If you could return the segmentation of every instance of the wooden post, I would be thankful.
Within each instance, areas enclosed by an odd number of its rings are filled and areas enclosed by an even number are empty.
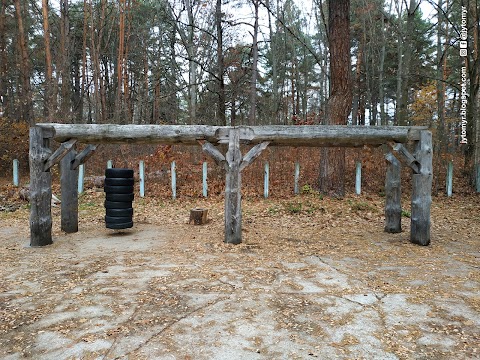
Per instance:
[[[61,177],[61,230],[67,233],[73,233],[78,231],[78,190],[77,192],[78,184],[78,169],[72,169],[72,165],[76,155],[75,149],[72,149],[63,157],[60,163]]]
[[[226,176],[225,203],[225,243],[238,244],[242,242],[242,224],[241,201],[241,178],[240,165],[242,161],[242,156],[240,151],[239,130],[234,128],[229,130],[229,143],[228,150],[226,154],[227,167]]]
[[[19,185],[19,161],[18,159],[14,159],[13,162],[13,185],[16,187],[20,186]]]
[[[78,167],[79,172],[78,173],[78,194],[82,194],[84,190],[84,186],[85,170],[85,166],[84,164],[80,164]]]
[[[268,198],[269,194],[269,163],[267,162],[265,163],[264,172],[264,197],[265,199]]]
[[[387,167],[385,187],[385,226],[384,231],[388,233],[397,233],[401,232],[401,219],[402,215],[401,200],[401,164],[392,153],[386,153],[385,158],[387,163]]]
[[[52,243],[52,228],[51,205],[52,194],[51,183],[52,183],[50,170],[44,171],[44,164],[51,154],[50,146],[50,140],[40,127],[35,126],[30,128],[30,147],[29,151],[30,169],[30,244],[32,247],[48,245]]]
[[[432,175],[432,135],[430,131],[424,130],[420,132],[420,140],[416,143],[415,156],[419,164],[419,173],[412,174],[412,189],[411,212],[411,227],[410,242],[424,246],[429,245],[430,241],[430,227],[431,223],[430,218],[431,201]]]
[[[145,170],[144,161],[140,161],[139,164],[139,177],[140,197],[144,197],[145,195]]]
[[[171,164],[171,183],[172,195],[172,199],[176,199],[176,165],[174,160]]]
[[[202,189],[203,197],[205,197],[206,198],[208,194],[208,189],[207,178],[208,166],[207,162],[203,162],[202,173]]]
[[[357,161],[356,164],[356,175],[355,190],[357,195],[360,195],[361,193],[361,168],[362,170],[361,162]]]
[[[299,194],[299,184],[300,168],[300,164],[299,162],[295,162],[294,179],[294,194],[297,195]]]
[[[453,188],[453,161],[449,161],[447,168],[447,175],[446,188],[447,196],[450,197],[452,196]]]

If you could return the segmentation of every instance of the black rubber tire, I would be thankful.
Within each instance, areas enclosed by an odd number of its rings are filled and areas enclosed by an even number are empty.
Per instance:
[[[117,217],[132,217],[133,215],[133,208],[119,209],[113,209],[107,208],[106,211],[106,216]]]
[[[115,202],[106,200],[104,203],[105,208],[108,209],[125,209],[132,208],[132,202]]]
[[[106,178],[133,178],[134,176],[134,171],[131,169],[114,168],[110,168],[105,170],[105,174]]]
[[[130,222],[118,224],[106,223],[106,228],[113,229],[121,229],[132,228],[133,226],[133,221]]]
[[[115,193],[111,193],[107,192],[106,195],[106,200],[110,201],[125,202],[130,202],[134,200],[134,195],[133,193],[127,194]]]
[[[133,186],[134,184],[134,179],[132,178],[105,178],[105,186]]]
[[[104,188],[104,192],[114,194],[128,194],[133,193],[134,189],[134,187],[132,186],[105,186]]]
[[[132,221],[132,217],[131,216],[123,217],[119,217],[105,216],[105,222],[109,224],[116,224],[127,223]]]

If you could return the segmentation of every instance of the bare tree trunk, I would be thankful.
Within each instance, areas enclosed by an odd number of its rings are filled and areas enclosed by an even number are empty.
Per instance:
[[[400,75],[402,79],[401,83],[400,98],[397,116],[398,118],[398,125],[403,126],[408,125],[408,108],[407,108],[409,100],[409,85],[410,67],[413,50],[413,41],[412,37],[414,36],[414,20],[417,9],[419,5],[416,0],[410,0],[409,6],[407,9],[407,18],[405,34],[402,40],[406,47],[403,57],[403,66]]]
[[[400,125],[399,116],[400,118],[401,108],[403,108],[403,104],[401,103],[403,100],[402,96],[402,92],[403,72],[404,72],[403,65],[403,55],[404,51],[403,44],[403,30],[404,28],[402,18],[403,6],[403,2],[398,2],[397,0],[396,5],[398,21],[397,48],[397,60],[398,58],[397,71],[396,104],[396,108],[395,125]]]
[[[69,122],[71,118],[71,91],[72,89],[70,77],[70,43],[69,20],[69,0],[60,0],[60,37],[61,59],[60,75],[62,80],[61,87],[61,103],[60,108],[61,118]]]
[[[14,0],[18,29],[18,40],[21,58],[20,65],[21,81],[22,85],[21,94],[21,114],[20,112],[21,119],[30,123],[30,125],[34,125],[35,122],[33,114],[33,103],[30,78],[30,65],[27,46],[27,39],[25,33],[21,4],[20,0]]]
[[[89,22],[88,16],[91,16],[90,8],[87,5],[87,0],[84,0],[83,7],[84,14],[83,19],[83,24],[82,47],[83,45],[82,54],[82,78],[80,99],[79,112],[77,117],[78,121],[83,122],[84,100],[87,94],[86,89],[86,84],[88,83],[87,74],[87,42],[88,20]],[[91,123],[90,112],[89,110],[88,121],[86,121]],[[90,102],[89,95],[87,97],[88,104]]]
[[[2,116],[8,117],[8,103],[9,101],[7,93],[7,83],[8,61],[6,51],[5,26],[5,20],[6,0],[1,0],[0,15],[0,112],[2,112]]]
[[[347,119],[352,108],[352,98],[350,68],[350,0],[329,0],[329,19],[328,34],[330,54],[331,91],[327,106],[327,118],[328,124],[343,125],[347,123]],[[344,196],[345,192],[344,180],[345,174],[345,149],[324,149],[322,149],[321,167],[321,171],[319,179],[320,191],[324,193],[332,193],[337,196]]]
[[[123,81],[124,63],[125,47],[124,49],[125,39],[125,0],[119,0],[119,23],[118,27],[119,35],[119,41],[117,59],[117,88],[116,111],[116,121],[123,120],[124,114],[123,89]]]
[[[193,0],[186,0],[188,19],[188,34],[187,51],[189,59],[189,118],[190,124],[194,124],[196,121],[197,95],[197,64],[195,59],[196,55],[195,36],[195,28],[193,10]]]
[[[226,98],[225,93],[224,70],[223,41],[222,16],[222,0],[217,0],[216,5],[216,11],[215,16],[217,39],[217,66],[218,88],[218,111],[219,121],[221,125],[227,125],[226,118]]]
[[[257,95],[257,77],[258,51],[258,33],[259,19],[258,15],[259,7],[259,0],[253,0],[254,10],[254,18],[255,16],[253,33],[252,56],[252,73],[250,99],[250,104],[249,125],[256,125],[256,117]]]
[[[54,118],[56,112],[54,102],[55,101],[54,96],[53,72],[52,67],[52,59],[50,43],[50,36],[49,25],[48,12],[49,12],[48,5],[48,0],[42,0],[42,10],[44,38],[45,56],[45,64],[46,68],[45,77],[45,83],[44,90],[45,94],[44,107],[44,115],[48,122],[52,122]]]

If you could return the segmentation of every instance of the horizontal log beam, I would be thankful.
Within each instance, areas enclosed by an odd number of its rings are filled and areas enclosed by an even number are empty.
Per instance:
[[[420,131],[427,127],[396,127],[390,126],[384,127],[362,126],[324,126],[320,125],[306,126],[291,126],[278,125],[274,126],[262,126],[238,127],[240,142],[244,144],[258,144],[264,142],[269,142],[271,146],[301,146],[324,147],[359,147],[365,145],[379,145],[390,142],[402,143],[418,140],[420,136]],[[83,143],[155,143],[196,145],[200,141],[207,141],[213,144],[228,143],[230,127],[225,127],[201,125],[125,125],[103,124],[66,124],[45,123],[36,125],[45,129],[54,129],[54,139],[61,142],[74,138]]]

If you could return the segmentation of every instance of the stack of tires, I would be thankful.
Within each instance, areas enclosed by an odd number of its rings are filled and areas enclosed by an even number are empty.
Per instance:
[[[133,213],[132,202],[134,198],[134,173],[132,169],[111,168],[105,170],[105,179],[104,190],[106,194],[105,206],[106,210],[105,223],[106,221],[106,228],[113,229],[124,229],[133,227]]]

